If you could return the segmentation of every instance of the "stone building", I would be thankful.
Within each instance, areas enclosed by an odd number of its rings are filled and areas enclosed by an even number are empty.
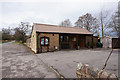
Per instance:
[[[79,49],[89,47],[87,48],[93,47],[94,47],[94,46],[97,42],[92,41],[94,40],[93,38],[93,34],[87,30],[82,28],[66,27],[58,26],[54,25],[42,24],[34,23],[33,26],[31,36],[31,38],[27,40],[27,45],[36,53],[46,52],[50,51],[54,51],[64,49]],[[96,38],[95,41],[97,41]]]

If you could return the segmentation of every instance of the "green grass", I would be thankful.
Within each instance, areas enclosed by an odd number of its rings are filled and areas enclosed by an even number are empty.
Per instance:
[[[16,41],[15,41],[16,42],[12,42],[18,44],[20,43]]]
[[[26,43],[23,43],[16,41],[12,43],[23,45],[26,45]]]
[[[2,43],[2,40],[0,40],[0,43]]]
[[[11,41],[13,40],[4,40],[0,41],[0,43],[6,43]]]

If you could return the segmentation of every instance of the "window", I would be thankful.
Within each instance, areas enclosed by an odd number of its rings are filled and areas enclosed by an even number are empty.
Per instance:
[[[41,38],[41,45],[44,45],[44,38]]]
[[[43,46],[48,46],[49,44],[49,38],[47,37],[41,37],[40,41],[40,45]]]
[[[60,36],[60,40],[62,43],[63,39],[63,36]]]
[[[68,42],[69,40],[69,36],[60,36],[60,41],[63,42]]]
[[[67,42],[69,41],[69,37],[68,36],[64,36],[64,41]]]
[[[47,41],[49,41],[48,38],[45,38],[45,45],[48,45],[49,42]]]

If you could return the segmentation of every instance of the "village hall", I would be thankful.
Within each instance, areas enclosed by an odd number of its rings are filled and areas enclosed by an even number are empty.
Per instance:
[[[34,23],[32,29],[31,35],[29,39],[27,39],[27,46],[29,46],[33,52],[34,51],[35,53],[39,53],[53,51],[65,49],[75,49],[90,48],[94,46],[95,46],[95,43],[96,45],[98,39],[97,38],[93,38],[93,34],[87,30],[83,28],[67,27],[60,26],[54,25],[44,24]]]

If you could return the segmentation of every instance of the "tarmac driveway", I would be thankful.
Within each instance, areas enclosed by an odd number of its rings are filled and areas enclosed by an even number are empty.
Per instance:
[[[45,66],[41,60],[26,47],[25,46],[13,43],[8,43],[10,44],[5,44],[1,46],[0,47],[2,47],[2,78],[56,78],[56,74],[51,71],[50,69]]]
[[[38,54],[36,55],[40,58],[46,63],[51,66],[53,66],[54,70],[55,69],[66,78],[75,78],[76,76],[76,67],[78,63],[83,62],[81,63],[86,63],[94,67],[96,67],[100,69],[102,69],[104,63],[109,54],[110,50],[109,48],[108,50],[102,49],[91,49],[87,50],[69,50],[63,51],[51,52]],[[115,73],[118,77],[118,50],[114,50],[112,56],[111,56],[109,61],[105,70],[108,72]]]

